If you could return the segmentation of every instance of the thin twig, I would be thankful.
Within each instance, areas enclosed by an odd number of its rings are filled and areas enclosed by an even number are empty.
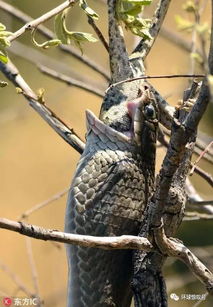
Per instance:
[[[204,199],[200,196],[191,182],[187,177],[186,182],[186,192],[188,196],[188,200],[187,205],[190,204],[190,201],[195,203],[198,202],[204,202]],[[201,210],[206,213],[209,214],[213,214],[213,207],[207,204],[205,205],[203,205]],[[199,209],[200,212],[200,208],[196,208]]]
[[[28,101],[30,106],[36,111],[37,111],[42,118],[59,134],[62,138],[76,150],[80,153],[82,153],[84,149],[84,143],[77,135],[74,130],[69,128],[52,110],[43,104],[39,103],[37,96],[28,85],[22,77],[16,67],[10,62],[8,64],[4,64],[0,62],[0,69],[8,79],[12,81],[15,85],[19,87],[23,90],[23,94]]]
[[[199,162],[204,156],[207,151],[208,153],[208,151],[213,144],[213,141],[211,141],[205,149],[199,156],[193,164],[192,168],[189,174],[190,175],[192,175],[194,171],[196,166]]]
[[[108,21],[109,27],[108,25],[109,31],[109,54],[110,62],[111,78],[112,82],[117,82],[123,80],[128,77],[129,78],[133,77],[133,73],[132,68],[130,64],[128,53],[126,47],[125,40],[124,42],[123,32],[121,27],[118,23],[118,21],[116,17],[116,1],[112,0],[108,0]]]
[[[29,61],[35,65],[42,65],[47,66],[52,69],[59,72],[70,75],[73,78],[78,82],[85,84],[89,87],[96,88],[98,91],[103,92],[106,87],[106,83],[98,81],[91,80],[91,77],[87,75],[87,77],[85,74],[81,74],[80,71],[77,72],[64,62],[55,59],[44,52],[41,52],[40,49],[32,47],[25,45],[18,41],[14,41],[8,51],[10,53],[17,55],[25,60]]]
[[[8,37],[8,40],[11,42],[16,39],[24,33],[29,30],[31,30],[38,27],[41,24],[48,20],[54,16],[58,14],[67,8],[73,5],[78,0],[68,0],[51,10],[39,17],[28,23],[12,34]]]
[[[159,248],[164,255],[167,255],[175,257],[184,262],[191,270],[195,275],[205,286],[208,292],[212,295],[213,295],[213,275],[203,263],[191,252],[188,248],[178,241],[174,239],[170,239],[166,237],[163,227],[162,226],[152,229],[154,230],[155,240]]]
[[[156,39],[165,17],[170,4],[171,0],[159,0],[156,11],[153,17],[152,23],[150,28],[149,31],[152,37],[152,39],[151,40],[147,40],[141,39],[141,40],[133,52],[134,53],[135,53],[139,52],[142,58],[144,59],[148,54]]]
[[[202,206],[211,205],[212,207],[213,203],[213,200],[199,201],[198,201],[193,198],[189,198],[188,201],[190,205]]]
[[[148,79],[161,79],[168,78],[166,79],[175,78],[205,78],[205,75],[201,74],[174,74],[172,75],[159,75],[149,76],[147,75],[139,77],[126,79],[112,84],[107,88],[106,92],[107,92],[113,87],[117,86],[121,84],[135,81],[139,80]]]
[[[57,71],[47,67],[43,65],[39,65],[37,66],[41,72],[55,79],[63,82],[71,86],[73,86],[82,89],[95,95],[102,98],[104,97],[104,93],[96,88],[85,83],[77,80]]]
[[[191,53],[192,43],[187,40],[184,39],[183,36],[171,30],[166,27],[162,26],[161,30],[160,31],[159,35],[166,39],[170,41],[184,50]],[[200,55],[201,55],[201,51],[198,49],[194,50]]]
[[[75,49],[71,46],[65,45],[59,45],[59,48],[63,51],[71,55],[101,75],[109,82],[110,78],[106,71],[96,63],[90,59],[85,55],[82,57],[81,53]],[[24,23],[29,23],[34,19],[8,3],[4,2],[5,1],[0,0],[0,8],[15,17],[19,20]],[[36,30],[41,33],[43,35],[48,39],[53,39],[54,37],[54,33],[43,25],[39,25]]]
[[[213,187],[213,179],[212,175],[207,172],[206,172],[201,168],[197,166],[196,166],[194,170],[194,172],[198,174],[201,177],[212,187]],[[190,164],[192,165],[191,162]]]
[[[6,265],[1,262],[0,263],[0,269],[8,275],[11,279],[18,287],[21,290],[29,297],[35,297],[34,293],[30,292],[32,291],[28,289],[21,280],[18,275],[17,275]]]
[[[213,214],[208,214],[196,212],[187,211],[189,212],[185,212],[185,215],[183,221],[190,221],[205,220],[213,220]]]
[[[38,276],[36,267],[33,255],[32,246],[31,238],[27,237],[25,237],[26,244],[26,248],[31,270],[33,284],[34,286],[35,295],[39,300],[40,301],[39,287]]]
[[[103,45],[109,54],[109,46],[102,33],[95,23],[93,18],[89,16],[88,17],[88,22],[92,27],[99,38]]]
[[[37,204],[23,213],[18,220],[20,220],[27,219],[31,214],[53,202],[59,199],[66,194],[69,190],[69,188],[64,189],[64,190],[57,193],[48,199],[42,202]]]

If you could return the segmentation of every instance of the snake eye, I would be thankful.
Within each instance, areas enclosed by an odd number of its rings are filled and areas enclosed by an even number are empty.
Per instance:
[[[150,105],[146,105],[144,109],[144,115],[145,115],[147,119],[155,119],[156,117],[156,113],[155,109],[153,105],[149,104]]]

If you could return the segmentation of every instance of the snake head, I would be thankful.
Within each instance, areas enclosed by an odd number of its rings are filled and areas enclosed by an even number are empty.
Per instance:
[[[131,117],[131,122],[130,137],[131,137],[135,140],[138,145],[141,145],[142,139],[142,134],[144,130],[144,129],[148,128],[152,130],[156,129],[155,128],[158,123],[158,110],[156,102],[154,96],[149,89],[148,86],[144,86],[142,91],[140,92],[140,96],[132,101],[128,101],[127,104],[127,108],[130,119]]]

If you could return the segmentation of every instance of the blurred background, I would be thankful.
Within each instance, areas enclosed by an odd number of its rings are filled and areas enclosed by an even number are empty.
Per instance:
[[[17,95],[14,85],[10,83],[7,87],[0,90],[0,216],[17,221],[24,212],[69,187],[78,160],[80,155],[57,135],[39,116],[35,111],[30,108],[27,102],[21,95]],[[37,69],[37,65],[41,64],[71,76],[84,77],[103,90],[107,88],[107,84],[103,77],[84,65],[73,57],[56,48],[52,48],[45,51],[32,46],[30,33],[26,33],[14,42],[9,50],[9,56],[33,90],[45,88],[45,101],[48,106],[83,138],[85,134],[85,109],[90,109],[98,116],[102,99],[89,93],[54,80],[43,74]],[[10,231],[0,230],[1,249],[0,262],[0,296],[27,297],[26,292],[34,292],[36,275],[39,283],[39,293],[46,307],[52,306],[56,307],[65,306],[66,298],[67,268],[65,250],[64,246],[38,240],[31,240]],[[146,61],[147,74],[152,75],[189,73],[191,69],[191,60],[188,53],[173,43],[164,38],[159,36]],[[183,222],[177,235],[187,245],[212,269],[213,234],[212,230],[213,222],[207,221],[197,221]],[[167,282],[168,294],[203,294],[207,291],[182,262],[169,259],[164,269]],[[29,216],[28,222],[48,228],[63,230],[66,199],[65,195]],[[187,79],[171,79],[151,80],[151,82],[171,104],[176,105],[182,97],[183,90],[187,88],[188,83]],[[63,2],[55,0],[37,1],[18,0],[5,2],[15,6],[32,17],[36,18]],[[109,73],[107,53],[100,42],[84,44],[84,54],[93,60]],[[87,23],[87,19],[77,5],[69,16],[69,30],[94,33]],[[164,26],[175,32],[177,28],[174,15],[179,14],[186,17],[187,13],[183,12],[182,5],[185,1],[172,1]],[[107,38],[107,29],[106,25],[107,17],[104,1],[92,1],[88,3],[101,16],[97,24]],[[190,178],[203,199],[212,199],[213,195],[209,185],[195,174]],[[0,21],[7,26],[7,30],[14,32],[24,24],[0,8]],[[212,119],[213,109],[210,105],[200,125],[200,129],[210,140],[213,133]],[[169,298],[169,306],[193,306],[197,301],[183,300],[177,302]],[[126,38],[130,52],[138,41],[130,33],[126,33]],[[210,7],[208,2],[203,13],[203,19],[210,24]],[[212,174],[212,168],[208,162],[202,161],[198,165]],[[146,9],[145,15],[150,18],[157,1],[153,1],[152,5]],[[205,301],[201,302],[200,306],[213,306],[213,302],[208,295]],[[159,149],[157,167],[159,169],[165,150]],[[44,24],[53,30],[53,19]],[[37,32],[36,37],[39,42],[46,40]],[[182,34],[185,39],[191,42],[191,34]],[[18,287],[19,283],[25,287],[25,292]],[[7,81],[1,73],[0,79]],[[32,244],[33,259],[30,254]],[[11,279],[10,272],[16,275]],[[195,72],[201,72],[197,66]],[[32,266],[37,270],[32,272]],[[34,266],[31,263],[34,258]],[[18,278],[18,284],[14,280]]]

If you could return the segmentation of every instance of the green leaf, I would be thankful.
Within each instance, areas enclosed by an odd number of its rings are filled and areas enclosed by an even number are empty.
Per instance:
[[[0,46],[0,61],[4,63],[5,64],[9,63],[8,62],[8,57],[7,53],[3,48],[2,50]]]
[[[8,54],[7,56],[6,48],[10,46],[10,41],[6,38],[9,37],[12,33],[8,31],[4,31],[7,29],[6,28],[1,22],[0,25],[0,61],[4,63],[5,65],[8,61]]]
[[[97,20],[99,17],[99,16],[94,10],[89,7],[86,1],[87,0],[80,0],[79,3],[79,5],[89,17],[90,17]]]
[[[59,45],[60,43],[61,45],[61,41],[58,39],[54,39],[47,41],[46,41],[42,43],[38,43],[35,39],[35,36],[36,30],[35,28],[32,32],[32,41],[34,44],[36,46],[40,48],[47,49],[51,47],[54,47]]]
[[[199,53],[193,52],[190,54],[190,57],[194,59],[198,64],[203,64],[203,58],[202,57]]]
[[[150,20],[141,18],[140,15],[143,10],[143,6],[151,4],[152,0],[143,1],[141,0],[118,0],[116,8],[116,15],[118,20],[122,21],[125,25],[126,29],[131,31],[134,34],[142,37],[145,39],[150,39],[152,38],[149,32],[150,22]]]
[[[56,14],[54,25],[55,33],[57,37],[62,43],[63,44],[69,44],[70,42],[65,29],[65,17],[67,12],[65,11],[63,11],[63,12],[57,15]]]
[[[4,31],[6,28],[1,22],[0,25],[0,31]]]
[[[202,23],[204,24],[200,24],[196,25],[196,30],[199,34],[200,35],[204,35],[209,33],[210,31],[210,29],[208,23]]]
[[[0,35],[0,48],[3,49],[10,46],[10,43],[8,39],[4,37],[1,37]]]
[[[79,32],[73,32],[68,30],[66,26],[65,17],[66,19],[67,10],[66,10],[62,12],[63,13],[57,15],[55,19],[55,32],[58,38],[59,39],[60,39],[63,44],[69,44],[73,41],[78,48],[82,51],[81,43],[86,42],[97,42],[97,40],[93,35],[89,33]]]
[[[175,20],[179,30],[188,31],[186,32],[191,32],[193,29],[195,25],[194,23],[189,21],[189,20],[183,18],[179,15],[176,15],[175,18]]]

